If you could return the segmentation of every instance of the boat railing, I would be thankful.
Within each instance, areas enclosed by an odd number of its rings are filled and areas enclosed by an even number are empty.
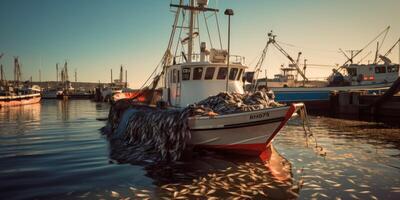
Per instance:
[[[244,56],[236,55],[230,55],[229,62],[230,60],[230,64],[244,64],[245,62],[245,58]],[[181,56],[175,56],[174,59],[175,63],[178,64],[187,63],[186,58],[187,60],[186,56],[185,56],[179,55]],[[192,62],[201,62],[201,54],[192,54]],[[209,57],[210,56],[205,56],[204,60],[202,61],[206,62],[210,62]]]

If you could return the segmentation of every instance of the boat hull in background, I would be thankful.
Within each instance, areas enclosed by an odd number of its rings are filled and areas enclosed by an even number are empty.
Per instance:
[[[27,95],[9,96],[1,96],[0,99],[0,107],[16,106],[32,104],[37,103],[39,103],[41,99],[41,95],[39,94],[31,94]]]

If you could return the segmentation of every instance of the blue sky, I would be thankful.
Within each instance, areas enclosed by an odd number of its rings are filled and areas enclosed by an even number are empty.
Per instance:
[[[6,54],[0,62],[5,66],[7,78],[12,78],[12,56],[19,56],[22,64],[23,78],[28,80],[31,75],[34,80],[38,80],[38,69],[42,70],[42,80],[55,80],[55,64],[67,60],[69,64],[70,78],[76,68],[78,72],[78,81],[109,81],[109,72],[112,67],[116,78],[118,69],[121,64],[127,67],[129,83],[133,87],[139,87],[158,63],[162,56],[167,44],[174,14],[169,9],[169,0],[46,0],[0,0],[0,51]],[[214,1],[210,0],[210,6],[216,6],[222,11],[228,8],[234,9],[235,14],[232,18],[231,53],[246,56],[247,64],[254,66],[266,42],[266,32],[272,29],[278,36],[278,40],[293,45],[281,45],[294,56],[301,50],[310,63],[331,64],[344,62],[344,57],[336,51],[340,48],[347,49],[359,49],[388,25],[392,27],[382,48],[383,52],[400,37],[400,1],[396,0],[337,0],[333,1],[317,0],[276,1],[258,0],[222,0]],[[279,65],[289,63],[275,50],[270,50],[265,62],[270,77],[279,72]],[[331,70],[310,67],[308,72],[310,77],[320,77],[328,75]],[[219,15],[223,39],[223,45],[226,46],[226,18],[221,11]],[[389,57],[398,62],[398,49]],[[374,51],[375,44],[364,52]],[[216,28],[212,27],[211,32],[215,36]],[[207,37],[203,35],[205,42]]]

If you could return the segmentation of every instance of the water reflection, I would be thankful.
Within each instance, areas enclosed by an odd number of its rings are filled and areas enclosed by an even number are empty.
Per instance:
[[[39,121],[40,118],[41,104],[37,103],[38,104],[34,104],[19,106],[5,107],[1,107],[0,110],[0,121],[4,123],[5,122],[19,122],[23,123],[24,122]]]
[[[95,119],[107,117],[109,105],[84,100],[67,102],[47,100],[33,106],[0,109],[0,191],[0,199],[121,199],[125,198],[136,199],[163,199],[170,199],[175,196],[181,198],[187,197],[201,199],[217,197],[221,199],[237,198],[270,199],[306,199],[400,199],[400,150],[399,141],[400,129],[388,127],[384,124],[327,118],[311,117],[312,130],[319,144],[327,152],[326,156],[320,156],[311,141],[307,144],[300,121],[294,120],[280,132],[273,142],[276,151],[272,148],[267,164],[257,157],[244,157],[228,154],[205,151],[199,151],[187,156],[183,161],[170,165],[111,163],[106,139],[98,132],[105,122]]]
[[[389,142],[390,137],[384,137],[388,129],[383,128],[381,123],[341,120],[326,118],[313,117],[311,120],[313,133],[318,138],[318,142],[324,149],[327,153],[325,157],[318,156],[312,148],[307,147],[307,145],[299,139],[301,135],[301,127],[298,126],[299,121],[292,121],[290,125],[275,139],[274,143],[278,150],[292,163],[294,174],[294,179],[302,183],[302,187],[300,191],[300,198],[305,199],[315,198],[348,199],[376,199],[384,197],[384,199],[396,199],[400,196],[400,192],[394,192],[400,183],[400,161],[398,157],[400,151],[393,143],[399,143],[399,141],[393,141]],[[394,132],[398,132],[400,129],[390,129]],[[379,137],[373,137],[373,135],[379,135]]]
[[[0,134],[8,134],[12,135],[17,134],[21,134],[25,133],[29,129],[37,129],[40,125],[41,121],[40,123],[41,104],[37,103],[38,104],[34,104],[21,106],[6,107],[0,108],[0,125]],[[4,125],[8,125],[7,127],[3,127]]]
[[[150,189],[141,187],[129,186],[117,188],[104,193],[100,192],[89,193],[88,192],[75,194],[80,197],[91,198],[96,196],[102,198],[106,197],[144,199],[150,198],[153,199],[292,199],[297,197],[299,192],[298,184],[292,177],[291,164],[275,150],[274,146],[270,146],[265,153],[269,155],[267,160],[264,161],[257,157],[242,156],[235,154],[225,154],[222,152],[214,152],[203,150],[197,151],[185,157],[182,161],[174,163],[164,164],[150,164],[143,166],[146,172],[146,176],[152,179],[157,188]]]

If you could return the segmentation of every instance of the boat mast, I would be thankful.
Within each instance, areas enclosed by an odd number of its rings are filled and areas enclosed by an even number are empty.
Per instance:
[[[182,0],[179,5],[171,4],[169,5],[172,7],[183,8],[181,9],[189,10],[190,14],[189,24],[188,29],[189,27],[188,44],[188,48],[187,55],[188,59],[187,61],[189,64],[192,60],[193,48],[193,35],[195,15],[196,11],[203,12],[210,11],[214,12],[218,12],[219,11],[218,9],[208,8],[206,7],[206,3],[202,2],[204,3],[197,2],[199,6],[195,6],[194,1],[195,0],[190,0],[190,4],[188,5],[183,5],[181,4]],[[177,14],[176,18],[178,16]],[[177,26],[175,25],[174,25],[175,27]]]
[[[2,63],[0,66],[1,70],[1,83],[5,80],[3,68],[3,67]]]
[[[111,85],[113,82],[113,77],[112,68],[110,71],[111,78],[110,76],[111,79],[110,80]]]
[[[189,26],[189,30],[188,51],[188,63],[191,63],[192,61],[193,42],[193,36],[194,14],[194,10],[190,9],[190,15]],[[190,0],[190,7],[194,7],[194,0]]]
[[[15,83],[19,83],[19,82],[21,78],[20,64],[19,63],[18,57],[14,57],[14,81]]]
[[[59,78],[59,72],[58,63],[56,63],[56,82],[58,82]]]
[[[128,85],[127,80],[127,70],[125,70],[125,88],[127,88],[127,83]]]
[[[64,68],[65,81],[69,81],[69,79],[67,67],[67,61],[65,61]]]
[[[1,64],[0,63],[1,77],[1,82],[0,82],[2,85],[4,80],[5,82],[5,77],[3,69],[3,65]],[[4,54],[2,52],[0,55],[0,61],[1,59],[2,58]]]
[[[119,82],[122,83],[123,81],[123,67],[121,64],[120,69],[120,73]]]

